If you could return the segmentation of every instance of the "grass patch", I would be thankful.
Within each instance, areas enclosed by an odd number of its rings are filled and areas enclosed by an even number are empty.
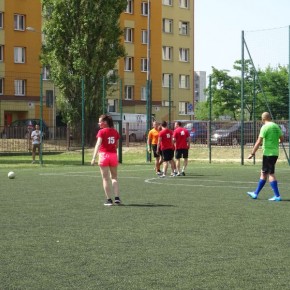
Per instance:
[[[275,203],[267,200],[272,194],[268,183],[257,201],[249,199],[245,193],[255,188],[261,165],[210,164],[191,161],[185,177],[158,179],[153,171],[153,165],[144,162],[146,156],[137,151],[123,156],[125,161],[119,168],[119,177],[123,206],[103,207],[104,196],[98,167],[80,166],[80,153],[63,154],[45,157],[45,166],[32,165],[26,157],[1,163],[0,170],[1,181],[0,226],[0,289],[178,289],[287,289],[290,283],[289,272],[289,227],[288,222],[290,218],[289,167],[284,164],[277,165],[277,174],[283,201]],[[7,173],[10,169],[16,171],[16,179],[8,180]],[[86,165],[92,153],[87,152]]]

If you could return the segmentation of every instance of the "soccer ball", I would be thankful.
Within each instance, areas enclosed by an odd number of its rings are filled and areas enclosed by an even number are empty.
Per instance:
[[[8,174],[8,178],[10,179],[14,179],[15,177],[15,173],[12,171],[11,170]]]

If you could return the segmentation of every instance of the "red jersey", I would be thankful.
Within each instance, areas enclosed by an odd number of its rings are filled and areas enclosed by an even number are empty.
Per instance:
[[[158,137],[162,138],[160,144],[160,149],[163,150],[170,149],[174,149],[174,147],[172,142],[172,138],[173,134],[172,130],[165,128],[167,129],[162,129],[159,133]]]
[[[116,144],[120,137],[119,138],[119,134],[116,129],[112,128],[104,128],[100,130],[99,129],[97,136],[95,137],[100,138],[98,137],[102,138],[102,142],[99,149],[99,152],[117,152]]]
[[[175,144],[175,149],[188,149],[188,144],[187,140],[190,136],[188,130],[181,127],[177,127],[174,131],[173,133],[173,137],[174,137],[176,141]]]

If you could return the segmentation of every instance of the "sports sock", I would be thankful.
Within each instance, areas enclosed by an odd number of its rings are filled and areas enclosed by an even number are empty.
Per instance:
[[[255,194],[258,195],[260,191],[261,191],[264,186],[266,182],[266,180],[260,179],[258,183],[257,187],[255,191]]]
[[[276,197],[279,197],[280,195],[278,187],[278,183],[275,179],[274,181],[270,182],[270,185],[272,189],[273,190]]]

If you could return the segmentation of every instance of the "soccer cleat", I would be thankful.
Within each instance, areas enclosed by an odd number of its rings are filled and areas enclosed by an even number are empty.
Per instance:
[[[181,174],[179,173],[177,173],[176,176],[181,176]]]
[[[185,176],[185,172],[182,171],[181,174],[183,176]]]
[[[35,164],[35,160],[34,161],[33,159],[32,164]]]
[[[117,205],[120,205],[121,203],[121,201],[119,197],[115,197],[115,201],[113,202]]]
[[[162,178],[165,178],[166,176],[163,174],[158,177]]]
[[[104,204],[106,206],[112,206],[113,204],[113,203],[112,199],[108,199]]]
[[[254,193],[256,192],[247,192],[248,195],[253,199],[257,199],[257,194]]]
[[[272,201],[282,201],[281,196],[276,197],[278,196],[274,196],[271,198],[267,200]]]

